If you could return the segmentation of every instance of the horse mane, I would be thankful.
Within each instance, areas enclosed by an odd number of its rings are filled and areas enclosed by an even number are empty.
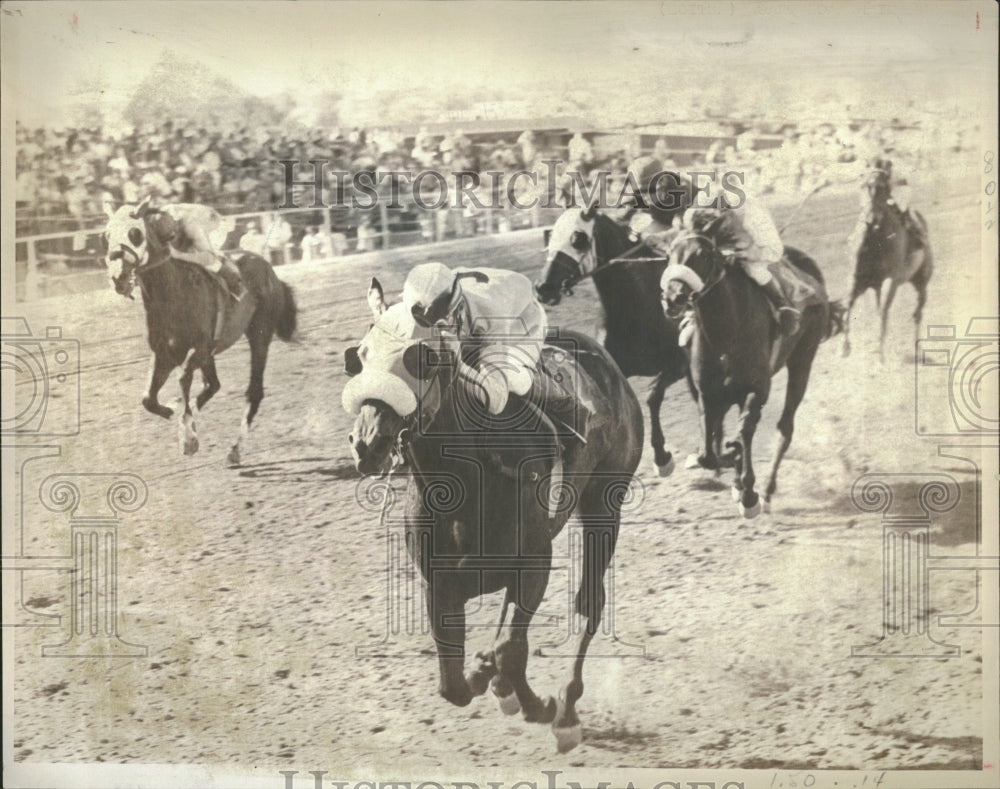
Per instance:
[[[683,221],[682,230],[702,235],[712,240],[719,248],[736,248],[740,240],[733,230],[731,223],[721,221],[726,215],[719,210],[706,208],[688,212]]]
[[[597,212],[595,218],[593,243],[595,250],[600,246],[613,246],[617,243],[627,242],[630,237],[630,232],[629,228],[601,212]],[[599,260],[597,266],[601,265]]]

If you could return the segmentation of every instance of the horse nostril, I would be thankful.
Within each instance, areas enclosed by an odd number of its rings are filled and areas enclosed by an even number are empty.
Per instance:
[[[353,433],[350,433],[348,437],[349,442],[352,446],[355,442],[355,437]]]

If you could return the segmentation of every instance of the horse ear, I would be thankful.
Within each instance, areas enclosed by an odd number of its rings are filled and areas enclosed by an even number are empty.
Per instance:
[[[585,209],[581,210],[581,219],[588,222],[593,220],[596,216],[598,208],[596,200],[593,200]]]
[[[130,215],[134,219],[143,219],[149,211],[151,200],[151,196],[148,196],[142,200]]]
[[[383,290],[379,281],[373,277],[367,295],[368,303],[373,315],[376,320],[386,311],[387,307],[385,303]]]
[[[344,354],[344,368],[345,372],[349,377],[353,377],[361,372],[363,368],[363,364],[360,357],[359,350],[359,346],[352,346],[347,348]]]

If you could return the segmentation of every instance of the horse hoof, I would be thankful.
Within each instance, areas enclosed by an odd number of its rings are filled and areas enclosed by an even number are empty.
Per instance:
[[[504,715],[509,716],[517,714],[521,708],[520,703],[515,692],[511,692],[509,696],[501,696],[495,692],[495,686],[493,690],[498,708]]]
[[[842,348],[842,358],[848,358],[851,353],[851,347],[849,344],[845,343]]]
[[[676,465],[672,455],[671,458],[664,464],[655,463],[658,476],[663,477],[668,477],[674,472]]]
[[[761,502],[758,500],[755,504],[750,507],[745,507],[742,503],[738,503],[738,509],[742,517],[747,520],[751,520],[757,517],[761,511]]]
[[[684,467],[689,470],[701,468],[701,464],[699,463],[698,456],[694,454],[690,454],[686,457]]]
[[[762,511],[767,514],[771,513],[772,509],[772,504],[770,500],[764,500],[762,506]]]
[[[227,462],[230,467],[238,467],[241,463],[241,455],[238,447],[233,446],[227,456]]]
[[[199,441],[197,437],[192,437],[185,440],[183,444],[183,451],[184,455],[189,456],[193,455],[199,450]]]
[[[557,751],[561,754],[567,753],[579,745],[582,741],[582,728],[580,724],[565,728],[553,726],[553,732],[555,736],[557,744]]]
[[[734,503],[739,503],[742,496],[742,490],[736,487],[731,487],[731,493],[732,499]]]
[[[582,727],[579,722],[566,726],[561,726],[557,724],[563,720],[565,712],[565,701],[560,697],[557,702],[557,713],[552,725],[552,730],[557,742],[557,749],[559,753],[567,753],[582,742]]]

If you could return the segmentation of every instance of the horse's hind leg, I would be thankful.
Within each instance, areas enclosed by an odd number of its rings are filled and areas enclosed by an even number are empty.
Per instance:
[[[204,406],[219,390],[221,386],[216,370],[214,357],[210,356],[201,368],[204,385],[196,400],[196,408],[200,411]]]
[[[260,319],[255,316],[246,333],[251,345],[251,369],[250,380],[246,394],[247,405],[244,412],[239,435],[231,447],[227,460],[232,467],[241,464],[242,454],[249,439],[249,435],[255,415],[264,396],[263,377],[267,361],[269,345],[272,338],[272,331],[255,330],[255,326]]]
[[[192,352],[185,363],[184,370],[180,378],[180,383],[184,408],[184,412],[179,427],[181,448],[184,455],[193,455],[198,451],[199,441],[196,431],[196,427],[190,401],[190,391],[195,370],[200,368],[201,364],[197,352]]]
[[[772,499],[776,489],[776,480],[780,464],[791,442],[794,430],[794,419],[797,409],[801,403],[806,390],[818,342],[806,337],[802,339],[787,361],[788,374],[785,399],[781,416],[778,422],[779,440],[771,466],[765,491],[763,508],[765,512],[770,512]]]
[[[744,518],[751,519],[759,514],[761,507],[758,494],[754,491],[755,477],[752,461],[752,442],[765,399],[758,392],[753,392],[748,395],[740,418],[738,476],[737,488],[740,492],[738,506],[740,513]]]
[[[914,328],[914,343],[920,341],[920,328],[927,297],[927,289],[932,265],[930,259],[930,252],[926,249],[924,263],[911,281],[917,292],[917,303],[913,314]]]
[[[583,552],[582,573],[575,603],[576,613],[586,619],[571,669],[570,678],[561,695],[558,711],[553,726],[559,752],[566,752],[579,744],[582,738],[582,731],[575,705],[584,692],[583,667],[590,642],[596,634],[601,623],[605,602],[604,576],[615,551],[620,521],[620,511],[614,503],[618,497],[616,492],[620,486],[628,487],[631,478],[624,476],[620,478],[597,476],[592,481],[581,498],[579,513],[583,528]]]
[[[887,335],[889,311],[894,300],[896,292],[898,288],[898,282],[892,278],[881,308],[881,325],[879,345],[879,355],[881,363],[885,363],[885,355],[884,351],[885,341]]]
[[[152,413],[166,419],[170,419],[173,415],[173,409],[162,405],[158,401],[158,393],[168,378],[171,371],[176,365],[161,354],[154,354],[151,361],[151,367],[150,380],[145,394],[142,400],[143,407]]]
[[[651,443],[654,453],[654,460],[659,476],[668,476],[673,472],[675,464],[671,453],[665,450],[665,440],[660,422],[660,411],[666,388],[670,382],[666,373],[661,372],[655,380],[647,401],[649,411],[651,430]]]

